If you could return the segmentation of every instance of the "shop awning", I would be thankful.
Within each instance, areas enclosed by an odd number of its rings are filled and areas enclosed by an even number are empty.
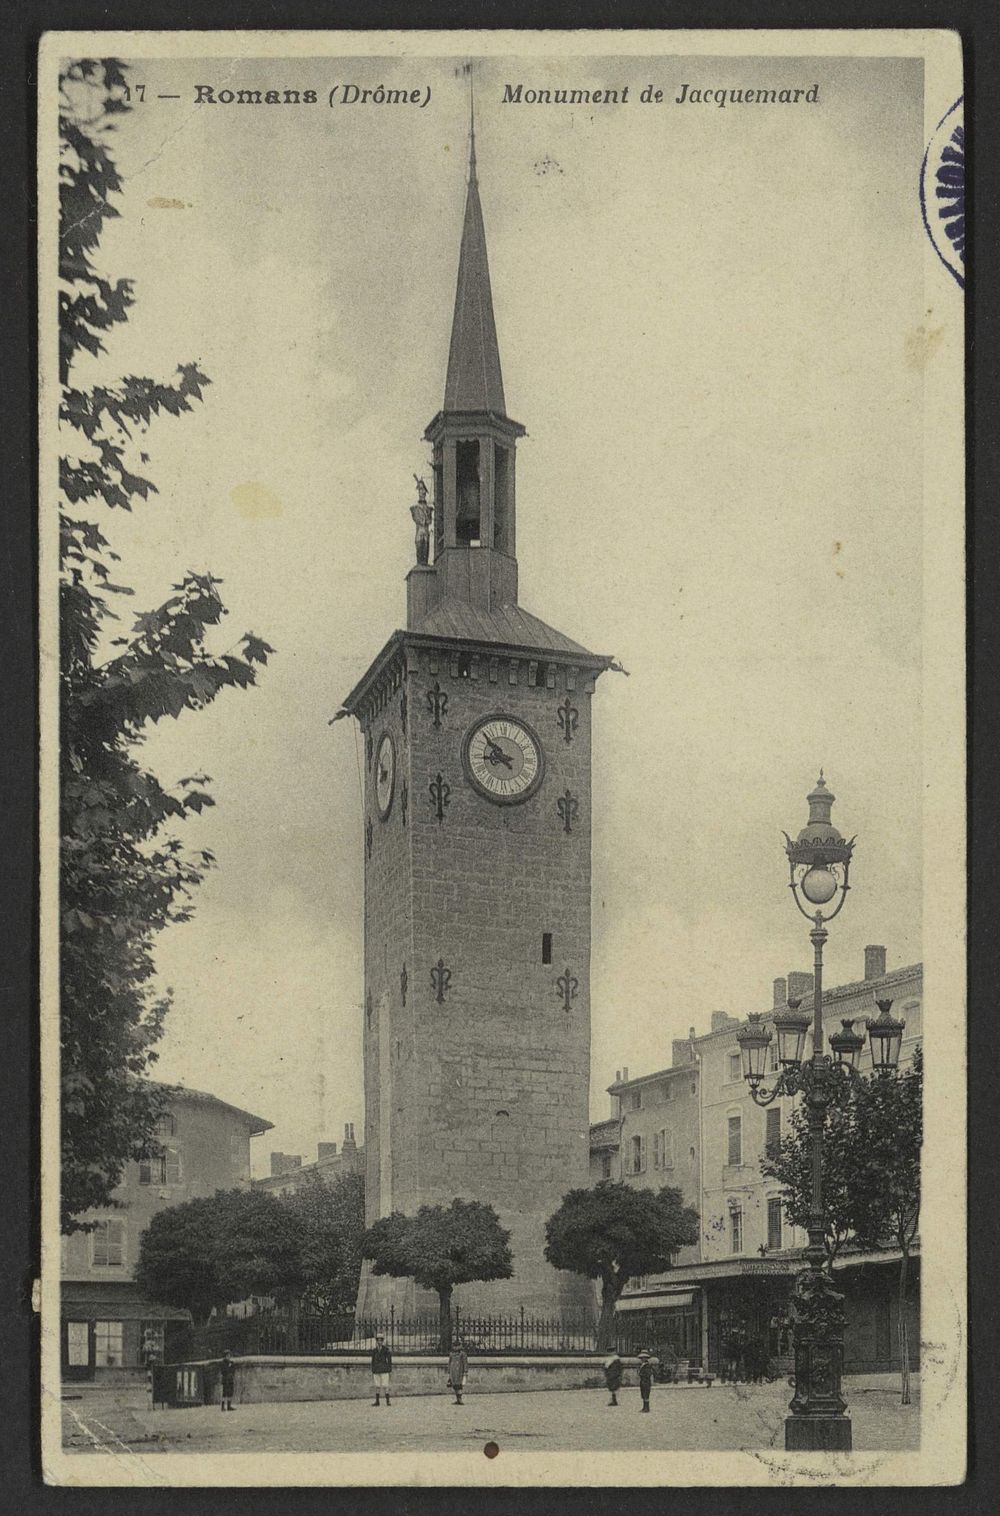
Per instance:
[[[691,1308],[695,1303],[698,1291],[693,1289],[652,1293],[640,1295],[631,1295],[618,1299],[617,1312],[627,1312],[656,1309]]]

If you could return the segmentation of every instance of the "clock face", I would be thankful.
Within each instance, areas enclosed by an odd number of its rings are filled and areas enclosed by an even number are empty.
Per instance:
[[[381,737],[376,751],[375,764],[375,792],[376,802],[380,817],[384,820],[388,817],[392,805],[395,782],[396,760],[395,747],[391,735],[387,732]]]
[[[471,730],[466,738],[463,757],[467,773],[474,787],[488,799],[497,803],[517,803],[527,799],[539,788],[544,772],[544,757],[539,738],[524,722],[498,713],[481,719]]]

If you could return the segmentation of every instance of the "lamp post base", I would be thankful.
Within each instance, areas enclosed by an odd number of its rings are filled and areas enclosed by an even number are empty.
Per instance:
[[[785,1451],[852,1451],[852,1420],[846,1415],[813,1416],[791,1415],[785,1419]]]

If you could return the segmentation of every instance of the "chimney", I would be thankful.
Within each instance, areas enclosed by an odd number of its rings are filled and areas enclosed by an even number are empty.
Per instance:
[[[693,1051],[690,1038],[688,1039],[672,1039],[672,1047],[671,1066],[677,1066],[693,1062]]]
[[[797,972],[793,971],[787,975],[787,994],[789,999],[803,999],[812,991],[814,983],[814,977],[812,973]]]
[[[272,1152],[270,1156],[270,1171],[272,1177],[285,1174],[301,1166],[302,1160],[300,1155],[289,1155],[282,1152]]]
[[[344,1154],[356,1152],[356,1144],[354,1136],[354,1128],[353,1123],[345,1123],[342,1151]]]
[[[784,1008],[788,991],[786,978],[780,977],[773,980],[773,990],[772,1007],[776,1009]]]
[[[623,1082],[627,1082],[629,1077],[628,1067],[624,1066],[622,1070],[622,1078]]]
[[[616,1069],[615,1080],[616,1084],[621,1082],[621,1077],[622,1077],[620,1069]]]
[[[864,980],[869,981],[879,979],[886,975],[886,947],[878,945],[867,945],[864,950],[865,958]]]
[[[317,1149],[317,1161],[321,1162],[334,1157],[337,1155],[337,1142],[319,1142]]]
[[[712,1033],[723,1031],[729,1027],[737,1024],[738,1018],[731,1017],[724,1011],[712,1012],[711,1021],[711,1029]]]

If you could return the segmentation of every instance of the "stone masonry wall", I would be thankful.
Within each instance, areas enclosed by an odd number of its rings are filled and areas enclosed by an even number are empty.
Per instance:
[[[593,1288],[575,1276],[552,1269],[543,1259],[544,1223],[569,1188],[588,1184],[590,1013],[590,675],[551,665],[531,684],[528,663],[487,657],[456,660],[448,649],[407,649],[406,733],[400,724],[400,691],[394,692],[370,725],[375,749],[384,728],[396,737],[399,769],[392,815],[380,824],[373,798],[365,800],[375,835],[366,875],[366,993],[374,1006],[365,1041],[369,1215],[386,1204],[410,1213],[421,1203],[448,1203],[457,1196],[489,1200],[511,1232],[516,1274],[512,1281],[462,1287],[455,1293],[462,1310],[585,1314],[592,1308]],[[521,805],[496,805],[478,795],[466,778],[462,757],[464,738],[475,720],[496,712],[518,717],[532,726],[545,752],[545,776],[537,793]],[[368,1310],[430,1304],[389,1281],[370,1279],[360,1302]],[[568,822],[556,803],[568,790],[577,807]],[[552,934],[552,962],[542,963],[542,933]],[[407,825],[398,816],[401,784],[406,783]],[[403,962],[407,968],[406,1005],[399,989]],[[446,791],[433,793],[439,774]]]

